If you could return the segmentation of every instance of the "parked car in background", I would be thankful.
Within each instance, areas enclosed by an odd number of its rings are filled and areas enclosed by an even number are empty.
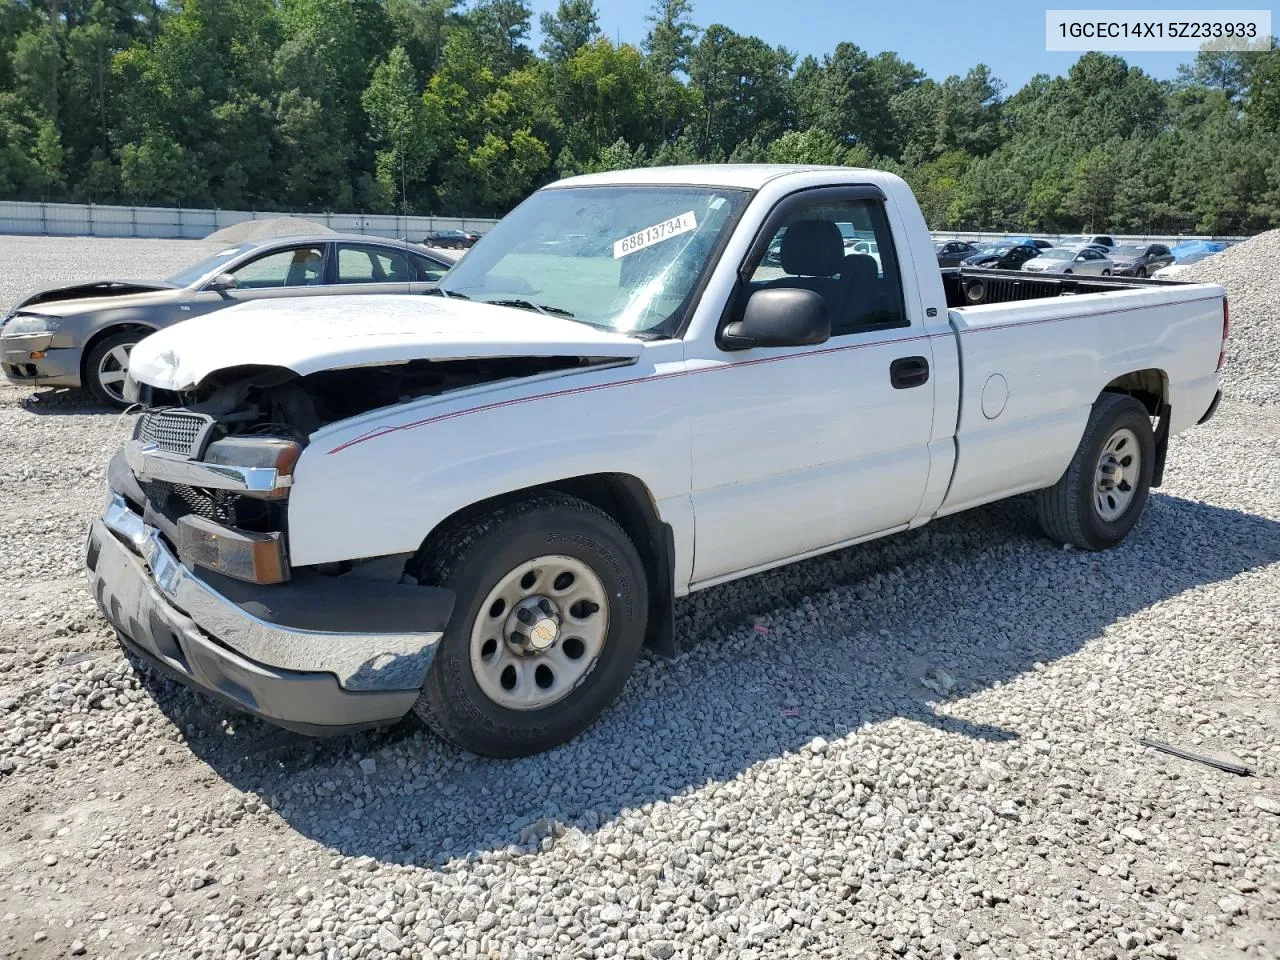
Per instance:
[[[430,247],[450,249],[469,249],[480,238],[479,234],[459,229],[445,229],[428,234],[422,241],[423,245]]]
[[[1027,236],[1011,236],[1005,238],[1000,242],[1025,245],[1032,245],[1039,249],[1048,249],[1055,245],[1047,240],[1034,238]]]
[[[8,381],[21,386],[83,386],[108,406],[125,407],[123,388],[133,346],[156,329],[251,300],[347,293],[410,293],[427,291],[453,265],[451,260],[402,241],[355,235],[327,234],[276,238],[231,246],[162,281],[104,280],[46,289],[23,298],[0,326],[0,364]]]
[[[1174,263],[1157,270],[1150,275],[1156,279],[1175,279],[1192,265],[1215,256],[1222,251],[1214,250],[1197,250],[1182,257],[1178,257]]]
[[[1032,243],[1002,241],[983,248],[979,252],[964,259],[962,265],[972,267],[982,267],[998,269],[1018,270],[1028,261],[1040,255],[1042,251]]]
[[[1076,248],[1093,245],[1109,249],[1116,245],[1113,237],[1109,235],[1079,235],[1060,239],[1054,246],[1061,247],[1071,247]]]
[[[1069,249],[1061,246],[1042,251],[1039,256],[1022,264],[1023,271],[1033,273],[1050,273],[1110,276],[1113,271],[1113,263],[1097,247],[1087,246],[1079,249]]]
[[[979,253],[978,248],[966,241],[957,240],[941,241],[935,241],[935,249],[938,265],[942,267],[955,267],[961,265],[967,258]]]
[[[1110,250],[1110,258],[1114,264],[1113,274],[1122,276],[1147,277],[1157,270],[1174,263],[1174,258],[1168,247],[1163,244],[1153,243],[1144,245],[1120,245]]]

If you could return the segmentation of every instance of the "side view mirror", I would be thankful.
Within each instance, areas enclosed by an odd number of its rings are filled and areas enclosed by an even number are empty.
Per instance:
[[[741,319],[725,326],[720,338],[720,345],[728,351],[759,347],[802,346],[822,343],[830,339],[830,323],[825,299],[818,293],[805,289],[776,287],[756,290],[747,301]]]
[[[205,289],[209,291],[219,292],[231,289],[235,289],[239,286],[237,278],[233,274],[227,273],[221,273],[212,278],[206,285]]]

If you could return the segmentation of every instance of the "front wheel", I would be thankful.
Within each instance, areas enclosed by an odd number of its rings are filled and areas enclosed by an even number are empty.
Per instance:
[[[143,334],[129,331],[110,335],[97,342],[89,352],[84,363],[84,386],[102,403],[120,409],[128,406],[123,391],[132,349],[142,338]]]
[[[590,726],[615,700],[627,682],[644,640],[648,603],[644,566],[632,541],[612,518],[587,502],[555,491],[503,503],[484,515],[459,523],[427,545],[421,580],[454,590],[455,610],[413,709],[432,730],[461,748],[489,756],[516,757],[540,752],[569,740]]]
[[[1135,276],[1140,279],[1144,279],[1147,278],[1148,274],[1147,270],[1144,268],[1140,268],[1136,271]]]
[[[1058,483],[1037,493],[1037,515],[1043,531],[1052,539],[1084,549],[1099,551],[1119,544],[1138,522],[1148,498],[1155,458],[1155,443],[1150,416],[1141,402],[1122,394],[1105,393],[1095,402],[1076,453]]]
[[[1104,269],[1101,274],[1104,277],[1108,277],[1112,275],[1112,271],[1109,269]]]
[[[1070,275],[1074,272],[1070,269],[1067,269],[1063,271],[1064,275]]]

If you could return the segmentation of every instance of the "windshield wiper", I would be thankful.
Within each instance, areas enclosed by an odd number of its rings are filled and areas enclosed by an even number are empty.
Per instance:
[[[433,295],[442,296],[448,298],[456,298],[466,300],[472,299],[469,295],[458,292],[449,292],[438,286],[427,291],[427,295]]]
[[[574,312],[558,307],[538,304],[522,299],[496,299],[482,302],[495,305],[531,310],[548,315],[553,315],[568,318],[574,318]]]

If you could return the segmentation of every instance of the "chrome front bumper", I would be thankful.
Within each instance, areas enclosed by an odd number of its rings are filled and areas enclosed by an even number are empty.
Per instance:
[[[112,493],[101,520],[96,520],[90,534],[90,549],[125,555],[129,563],[112,562],[110,577],[91,565],[90,580],[100,604],[116,627],[128,633],[130,620],[144,625],[158,599],[166,614],[176,614],[237,655],[275,670],[332,674],[343,689],[357,691],[419,688],[442,635],[443,628],[419,632],[356,632],[300,628],[275,622],[246,608],[270,614],[261,601],[235,602],[183,564],[168,547],[157,529],[147,524],[118,493]],[[324,584],[316,588],[315,607],[325,607]],[[107,609],[104,593],[113,595],[117,610]],[[275,587],[262,587],[259,595],[270,597]],[[368,584],[369,590],[390,585]]]
[[[124,460],[138,479],[172,482],[200,488],[225,490],[252,495],[261,495],[283,490],[292,485],[293,477],[282,475],[274,468],[250,467],[216,464],[191,459],[185,456],[160,450],[156,445],[130,438],[124,445]]]

